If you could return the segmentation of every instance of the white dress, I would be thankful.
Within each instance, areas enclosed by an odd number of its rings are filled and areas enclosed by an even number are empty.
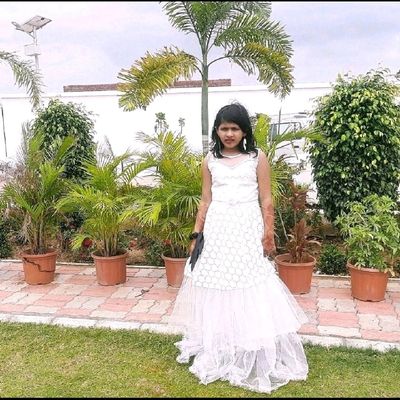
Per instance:
[[[187,364],[194,355],[193,362],[189,370],[199,378],[201,383],[206,384],[219,379],[228,381],[232,384],[255,391],[268,393],[292,380],[305,380],[308,373],[308,366],[301,340],[297,332],[302,323],[307,322],[307,317],[287,288],[279,278],[272,263],[264,255],[261,241],[263,234],[263,221],[258,199],[258,188],[256,171],[258,159],[254,154],[244,154],[234,159],[217,159],[209,153],[207,157],[212,179],[212,201],[207,212],[204,228],[204,248],[192,272],[188,260],[185,267],[184,279],[176,299],[174,308],[168,323],[183,330],[185,336],[176,345],[181,352],[176,361]]]

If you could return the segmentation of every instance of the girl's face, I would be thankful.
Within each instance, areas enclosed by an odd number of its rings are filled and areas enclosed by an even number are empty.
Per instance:
[[[217,134],[223,144],[224,148],[234,150],[238,148],[240,142],[245,135],[241,128],[237,124],[229,122],[222,122],[219,126],[217,130]]]

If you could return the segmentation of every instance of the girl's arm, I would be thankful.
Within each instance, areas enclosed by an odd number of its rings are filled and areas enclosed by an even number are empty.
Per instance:
[[[264,234],[262,239],[262,243],[265,255],[271,256],[275,253],[276,249],[274,237],[274,210],[271,189],[271,169],[265,153],[259,150],[259,159],[257,169],[257,177],[258,181],[260,202],[264,225]]]
[[[208,168],[208,159],[207,157],[203,160],[201,169],[202,175],[202,190],[201,199],[198,210],[193,231],[195,232],[199,232],[203,231],[206,216],[208,208],[211,202],[212,197],[211,188],[211,174]],[[190,247],[190,254],[191,254],[195,244],[195,240],[192,240]]]

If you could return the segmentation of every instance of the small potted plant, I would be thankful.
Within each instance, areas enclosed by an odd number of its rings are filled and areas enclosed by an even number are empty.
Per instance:
[[[299,213],[305,210],[306,206],[306,199],[308,188],[303,187],[290,181],[290,187],[291,193],[288,202],[293,213],[294,223],[287,236],[287,240],[285,244],[285,253],[276,256],[275,260],[278,270],[279,277],[293,294],[299,294],[308,293],[311,288],[312,274],[316,264],[316,258],[310,254],[309,250],[312,244],[321,245],[318,241],[309,239],[309,235],[311,231],[311,227],[307,225],[305,217],[299,218]]]
[[[57,208],[61,211],[69,212],[74,211],[80,212],[85,219],[79,231],[72,237],[72,249],[79,249],[83,244],[91,243],[94,249],[92,255],[96,269],[97,282],[101,285],[114,285],[126,282],[127,256],[127,250],[120,248],[120,239],[121,233],[131,228],[135,202],[135,189],[131,184],[136,174],[140,171],[140,167],[129,162],[130,155],[126,153],[120,156],[104,155],[96,162],[88,162],[85,166],[87,177],[83,184],[71,183],[69,192],[59,201]],[[124,168],[120,167],[124,162]]]
[[[24,140],[21,150],[22,157],[16,168],[16,172],[13,178],[4,186],[0,201],[5,209],[12,215],[23,221],[21,230],[29,247],[21,253],[25,279],[28,284],[46,284],[54,281],[57,255],[57,251],[49,244],[55,239],[58,225],[60,219],[55,207],[66,186],[63,177],[64,168],[63,161],[68,151],[74,143],[73,137],[67,137],[62,140],[56,140],[51,149],[42,150],[43,136],[39,133],[32,135],[29,125],[25,125],[23,134]]]
[[[353,297],[365,301],[384,301],[389,274],[394,274],[394,267],[399,260],[400,250],[400,227],[395,215],[396,203],[387,196],[380,196],[373,194],[366,197],[361,201],[349,203],[347,212],[337,217],[336,221],[344,238],[347,251],[347,264],[351,277],[351,292]]]
[[[153,145],[152,150],[143,154],[145,162],[154,163],[155,171],[153,175],[156,185],[143,193],[136,211],[136,218],[148,237],[163,241],[165,251],[161,256],[164,261],[168,285],[176,288],[181,286],[184,274],[184,267],[189,255],[189,236],[193,229],[201,194],[201,155],[191,152],[186,143],[186,139],[181,135],[176,135],[168,131],[151,136],[142,134],[142,140],[146,143]]]

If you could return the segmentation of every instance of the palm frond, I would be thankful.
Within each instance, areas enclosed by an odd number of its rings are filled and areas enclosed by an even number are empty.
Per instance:
[[[83,241],[88,237],[90,237],[90,234],[86,232],[83,232],[75,234],[71,241],[71,248],[74,250],[78,250],[81,248],[82,244]]]
[[[135,180],[140,173],[148,170],[151,168],[156,167],[157,165],[156,161],[154,159],[150,158],[151,159],[130,164],[122,171],[119,177],[119,178],[123,184],[127,186],[132,184],[137,182]]]
[[[292,46],[292,42],[279,23],[270,20],[263,15],[255,14],[250,15],[246,14],[233,20],[229,26],[218,34],[215,39],[215,45],[224,47],[227,50],[233,50],[241,47],[249,43],[257,43],[275,51],[284,53],[290,58],[293,52]]]
[[[287,191],[288,183],[292,178],[293,174],[293,168],[286,162],[284,157],[280,157],[271,163],[271,188],[274,204],[276,206],[280,204],[284,201],[285,195]]]
[[[196,33],[196,30],[194,26],[194,21],[192,17],[192,2],[181,2],[167,1],[169,2],[164,2],[163,9],[168,17],[170,22],[172,26],[185,33]]]
[[[115,156],[113,149],[108,137],[106,136],[105,136],[102,143],[97,144],[96,153],[97,160],[101,166],[105,164],[110,160],[114,158]]]
[[[178,78],[182,77],[188,79],[192,76],[195,70],[197,62],[195,57],[176,48],[165,48],[154,55],[147,53],[128,70],[122,69],[118,76],[123,82],[118,84],[118,90],[124,93],[119,100],[119,105],[126,111],[130,111],[139,108],[145,109],[155,97],[166,92]]]
[[[43,93],[42,86],[42,77],[40,73],[36,71],[35,67],[32,62],[28,61],[21,60],[18,56],[13,53],[8,52],[4,51],[0,51],[0,62],[3,61],[9,64],[13,72],[16,84],[20,87],[23,86],[25,87],[30,98],[32,104],[35,109],[39,109],[40,105],[41,94]]]
[[[290,93],[294,83],[292,74],[293,66],[289,63],[289,59],[285,53],[277,52],[257,43],[248,43],[242,47],[227,53],[228,58],[240,66],[244,71],[250,75],[258,72],[258,80],[267,86],[270,91],[275,94],[283,97]]]
[[[231,7],[233,11],[239,12],[245,14],[249,13],[251,14],[255,13],[256,14],[261,14],[266,17],[270,17],[271,11],[271,2],[261,1],[246,1],[244,2],[229,2],[233,5]]]
[[[76,140],[74,136],[70,135],[62,139],[58,137],[55,141],[57,142],[53,152],[49,155],[48,159],[54,160],[53,161],[55,165],[60,165],[64,161],[66,156],[68,152],[74,144]]]
[[[64,166],[56,166],[50,162],[44,162],[39,169],[41,176],[40,194],[43,199],[55,197],[58,192],[59,194],[60,188],[60,182],[61,184],[60,178],[61,174],[64,170]]]
[[[33,132],[31,128],[31,122],[29,121],[25,121],[22,125],[21,130],[22,128],[21,135],[22,137],[20,146],[17,150],[17,164],[21,166],[26,164],[28,152],[28,147],[29,139],[33,136]]]
[[[253,133],[255,141],[259,147],[266,155],[269,160],[271,160],[271,156],[269,150],[269,137],[270,117],[265,114],[259,114],[257,117],[257,121]]]
[[[222,27],[230,17],[232,10],[232,2],[222,2],[208,1],[206,2],[166,2],[163,8],[167,15],[172,26],[187,34],[195,34],[202,48],[204,49],[208,48],[208,44],[213,33]]]
[[[162,209],[162,204],[159,202],[149,202],[143,201],[137,209],[136,214],[138,221],[144,225],[155,226],[159,220],[159,216]]]

